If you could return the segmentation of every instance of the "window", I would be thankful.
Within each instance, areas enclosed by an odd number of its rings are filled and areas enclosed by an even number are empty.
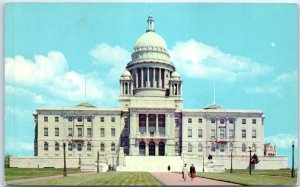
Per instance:
[[[233,144],[231,143],[230,142],[229,151],[233,151]]]
[[[88,116],[90,117],[87,117],[87,122],[92,122],[92,117]]]
[[[78,151],[82,151],[82,144],[77,144],[77,149]]]
[[[191,139],[192,135],[192,129],[188,129],[188,137],[190,137]]]
[[[188,123],[192,123],[192,118],[188,118]]]
[[[229,129],[229,138],[234,138],[234,133],[233,129]]]
[[[48,128],[46,126],[44,129],[44,136],[48,136]]]
[[[202,118],[198,118],[198,123],[202,123]]]
[[[82,117],[78,117],[77,121],[80,122],[84,121],[83,120],[83,118]]]
[[[55,151],[59,151],[59,143],[57,141],[55,144]]]
[[[111,136],[114,137],[115,137],[115,128],[111,128]]]
[[[48,117],[46,116],[44,116],[44,122],[48,122]]]
[[[202,146],[199,142],[198,148],[198,152],[202,152]]]
[[[221,144],[220,147],[220,152],[225,152],[225,148],[224,144]]]
[[[105,129],[104,128],[100,128],[100,137],[105,137]]]
[[[188,145],[188,152],[192,152],[192,146],[190,142]]]
[[[229,123],[232,124],[234,123],[234,118],[229,118]]]
[[[104,122],[104,117],[100,117],[100,122]]]
[[[225,124],[225,119],[220,119],[220,124]]]
[[[246,138],[246,130],[242,130],[242,138]]]
[[[72,128],[68,128],[68,136],[73,136],[73,129]]]
[[[111,145],[111,151],[115,151],[115,144],[113,142]]]
[[[48,143],[46,141],[44,144],[44,150],[47,151],[48,151]]]
[[[253,143],[252,147],[252,151],[255,152],[256,152],[256,144]]]
[[[91,144],[89,142],[87,145],[87,151],[91,151]]]
[[[246,146],[243,142],[242,148],[242,152],[246,152]]]
[[[71,122],[73,121],[73,118],[72,117],[68,117],[68,121]]]
[[[87,136],[90,137],[92,136],[92,129],[91,128],[87,128]]]
[[[256,138],[256,130],[252,130],[252,138]]]
[[[72,143],[73,142],[69,142],[68,145],[68,150],[71,151],[72,151],[73,148]]]
[[[215,130],[216,129],[211,129],[211,138],[215,138],[215,132],[216,134]]]
[[[101,151],[105,151],[105,147],[104,143],[101,143],[100,145],[100,149]]]
[[[55,136],[59,136],[59,128],[55,128]]]
[[[256,119],[252,119],[252,124],[256,124]]]
[[[81,137],[82,135],[82,128],[78,128],[78,136]]]
[[[215,118],[212,118],[211,120],[211,124],[214,124],[216,122]]]
[[[246,119],[242,119],[242,124],[246,124]]]
[[[220,128],[220,138],[223,139],[225,138],[225,128]]]
[[[59,122],[59,117],[55,117],[55,122]]]
[[[198,138],[202,138],[203,137],[203,133],[202,135],[203,132],[202,129],[198,129]]]
[[[115,122],[115,117],[111,117],[111,122]]]
[[[211,152],[215,152],[216,148],[215,144],[213,143],[212,142],[211,148]]]

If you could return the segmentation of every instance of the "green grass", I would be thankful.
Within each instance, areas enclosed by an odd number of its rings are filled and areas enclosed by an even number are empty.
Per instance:
[[[114,186],[135,185],[143,185],[158,186],[163,185],[162,183],[155,178],[150,174],[146,172],[109,172],[105,173],[96,173],[88,175],[76,176],[71,176],[60,178],[53,180],[54,179],[48,180],[43,180],[27,183],[19,183],[15,185],[60,185],[58,186],[65,185],[83,185],[87,186],[96,185],[110,185]]]
[[[58,175],[63,174],[63,169],[47,168],[9,168],[5,168],[5,180],[23,179],[27,178],[40,177],[45,176]],[[70,173],[78,173],[81,171],[78,169],[68,169],[67,172]]]
[[[252,175],[249,175],[249,170],[233,170],[233,173],[230,173],[230,169],[225,172],[221,173],[197,173],[197,176],[213,179],[236,183],[244,185],[257,185],[255,186],[262,185],[295,185],[298,179],[294,178],[290,178],[290,170],[256,170],[252,171]]]

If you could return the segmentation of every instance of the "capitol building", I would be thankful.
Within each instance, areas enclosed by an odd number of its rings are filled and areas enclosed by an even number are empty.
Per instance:
[[[71,108],[40,108],[33,114],[35,123],[34,152],[34,157],[12,157],[10,161],[11,167],[37,168],[52,167],[63,168],[64,146],[67,167],[93,170],[100,165],[100,169],[104,171],[111,165],[118,171],[165,171],[169,164],[172,171],[180,171],[184,163],[195,164],[198,171],[215,168],[220,170],[229,169],[231,164],[231,156],[233,160],[233,169],[247,169],[249,165],[249,150],[258,156],[259,163],[255,164],[255,169],[274,169],[287,168],[287,157],[265,154],[267,150],[264,141],[264,112],[259,110],[235,110],[225,108],[215,103],[206,106],[200,109],[183,109],[183,102],[182,87],[184,85],[180,75],[171,61],[165,41],[155,30],[153,17],[149,16],[147,21],[148,25],[146,32],[137,39],[131,55],[132,60],[128,63],[119,79],[120,85],[119,108],[98,108],[86,101]],[[212,163],[208,159],[208,155],[212,155]]]

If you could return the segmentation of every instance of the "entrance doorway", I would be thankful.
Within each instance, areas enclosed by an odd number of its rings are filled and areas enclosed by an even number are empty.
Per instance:
[[[150,142],[149,145],[149,156],[155,156],[155,143],[154,142]]]
[[[145,142],[140,142],[139,147],[139,155],[141,156],[145,156]]]
[[[164,156],[165,154],[165,143],[164,142],[160,142],[159,145],[159,156]]]

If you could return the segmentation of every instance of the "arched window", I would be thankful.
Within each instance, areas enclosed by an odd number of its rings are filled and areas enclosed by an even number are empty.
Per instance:
[[[198,148],[198,152],[202,152],[202,147],[201,143],[199,143]]]
[[[72,151],[73,148],[72,143],[73,142],[69,142],[68,145],[68,150],[71,151]]]
[[[215,143],[212,143],[211,148],[211,152],[215,152],[216,148],[216,147]]]
[[[57,141],[55,144],[55,151],[59,151],[59,143]]]
[[[100,145],[100,151],[105,151],[105,145],[106,144],[102,143]]]
[[[48,151],[48,143],[46,142],[44,142],[44,150],[47,151]]]
[[[115,151],[115,143],[112,143],[111,146],[111,151]]]
[[[244,142],[242,145],[242,152],[246,152],[246,144]]]
[[[190,142],[188,145],[188,152],[192,152],[192,146]]]
[[[87,151],[91,151],[91,144],[92,143],[88,142],[87,147]]]
[[[254,142],[252,146],[252,151],[255,152],[256,152],[256,144]]]

